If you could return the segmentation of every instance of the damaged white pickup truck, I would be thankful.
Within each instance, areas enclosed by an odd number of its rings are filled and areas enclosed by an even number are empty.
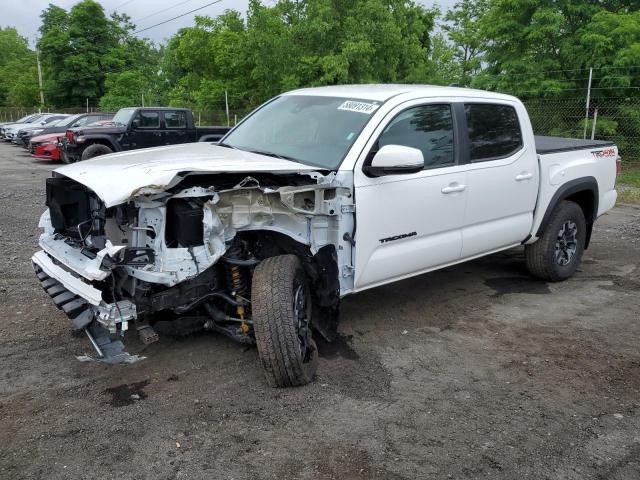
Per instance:
[[[336,327],[340,299],[349,294],[520,245],[525,245],[527,267],[536,276],[553,282],[565,279],[575,273],[597,217],[614,206],[618,148],[606,142],[534,137],[525,108],[517,98],[488,92],[427,86],[369,85],[298,90],[277,97],[258,108],[217,144],[201,143],[125,152],[59,168],[47,182],[47,211],[41,216],[41,248],[31,259],[40,282],[54,301],[72,320],[73,332],[86,333],[103,361],[130,361],[117,336],[136,329],[144,343],[158,339],[155,331],[182,334],[207,328],[242,342],[256,344],[268,381],[277,387],[305,384],[313,378],[318,360],[312,330],[330,338]]]

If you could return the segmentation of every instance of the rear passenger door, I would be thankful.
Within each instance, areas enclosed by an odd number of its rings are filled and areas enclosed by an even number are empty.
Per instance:
[[[187,116],[185,111],[164,111],[163,114],[164,118],[163,141],[164,145],[180,144],[195,141],[189,137],[187,129]]]
[[[537,157],[528,117],[523,106],[516,104],[488,103],[464,103],[464,114],[467,133],[466,137],[469,160],[467,176],[468,198],[464,221],[462,258],[472,257],[521,243],[530,233],[537,196],[539,178]]]

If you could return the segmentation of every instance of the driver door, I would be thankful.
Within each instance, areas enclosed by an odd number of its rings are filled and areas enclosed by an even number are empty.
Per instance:
[[[375,178],[369,177],[358,167],[354,173],[356,208],[355,290],[365,289],[428,271],[460,260],[462,248],[462,230],[467,196],[466,187],[466,166],[460,162],[459,134],[456,127],[455,110],[450,103],[412,104],[392,111],[376,133],[377,139],[364,164],[370,163],[377,150],[385,145],[401,145],[421,149],[425,162],[425,168],[417,173],[387,175]]]
[[[163,135],[161,128],[161,117],[159,111],[142,110],[138,112],[131,122],[122,145],[126,149],[134,149],[154,147],[162,145]]]

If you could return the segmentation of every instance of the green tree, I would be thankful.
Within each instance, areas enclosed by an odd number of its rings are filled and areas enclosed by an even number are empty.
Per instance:
[[[45,95],[48,103],[55,105],[66,105],[68,96],[64,85],[58,83],[59,72],[63,72],[65,68],[65,58],[70,53],[68,27],[68,14],[66,10],[51,3],[41,14],[40,38],[37,44],[42,58]]]
[[[35,106],[39,104],[38,94],[39,95],[35,52],[30,49],[27,40],[19,35],[16,29],[8,27],[0,29],[0,106]]]
[[[153,86],[148,77],[143,73],[133,70],[128,70],[123,72],[106,74],[105,88],[107,92],[100,100],[100,108],[106,111],[116,111],[121,108],[132,106],[141,106],[143,98],[146,106],[158,104],[157,91]]]
[[[73,6],[69,12],[52,4],[41,13],[42,24],[40,28],[41,37],[38,43],[43,59],[45,83],[47,95],[53,105],[72,106],[83,105],[87,98],[94,106],[106,92],[106,80],[108,74],[134,70],[138,76],[146,77],[155,85],[158,67],[158,52],[150,41],[135,38],[131,33],[136,29],[128,16],[115,14],[107,18],[102,6],[94,0],[83,0]],[[108,85],[115,86],[127,83],[126,77],[119,81],[116,74]]]
[[[437,11],[426,9],[409,0],[281,0],[269,7],[257,0],[250,0],[245,21],[238,12],[228,11],[214,19],[199,16],[194,27],[183,29],[171,39],[163,53],[162,70],[166,77],[170,103],[202,109],[221,108],[224,104],[224,92],[228,91],[231,108],[252,107],[283,91],[305,86],[329,85],[343,83],[398,82],[424,82],[435,76],[434,64],[430,61],[431,37]]]
[[[434,36],[431,41],[430,48],[429,60],[431,68],[431,72],[424,81],[427,83],[438,85],[449,85],[455,83],[460,83],[463,76],[462,69],[457,57],[459,52],[458,48],[449,42],[443,34],[439,33]]]
[[[543,0],[490,0],[488,11],[479,20],[479,29],[485,45],[484,63],[486,67],[474,80],[474,84],[487,88],[514,93],[523,96],[556,96],[586,89],[589,67],[620,65],[618,50],[623,50],[627,56],[637,47],[637,37],[633,25],[637,17],[637,2],[614,0],[603,2],[593,1]]]
[[[452,9],[448,11],[444,18],[445,22],[443,28],[447,33],[449,39],[455,47],[455,59],[459,67],[459,74],[458,83],[469,85],[476,74],[480,71],[483,51],[484,41],[479,21],[489,6],[489,0],[463,0],[456,3]]]

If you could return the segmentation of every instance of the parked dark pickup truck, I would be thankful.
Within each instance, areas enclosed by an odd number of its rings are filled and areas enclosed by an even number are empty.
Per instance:
[[[81,160],[85,160],[109,153],[136,149],[194,142],[218,141],[227,133],[229,127],[216,126],[212,127],[195,127],[192,111],[188,109],[150,107],[146,108],[126,108],[119,110],[113,118],[112,124],[103,127],[91,128],[77,128],[67,130],[66,135],[61,147],[63,162],[71,163]]]

